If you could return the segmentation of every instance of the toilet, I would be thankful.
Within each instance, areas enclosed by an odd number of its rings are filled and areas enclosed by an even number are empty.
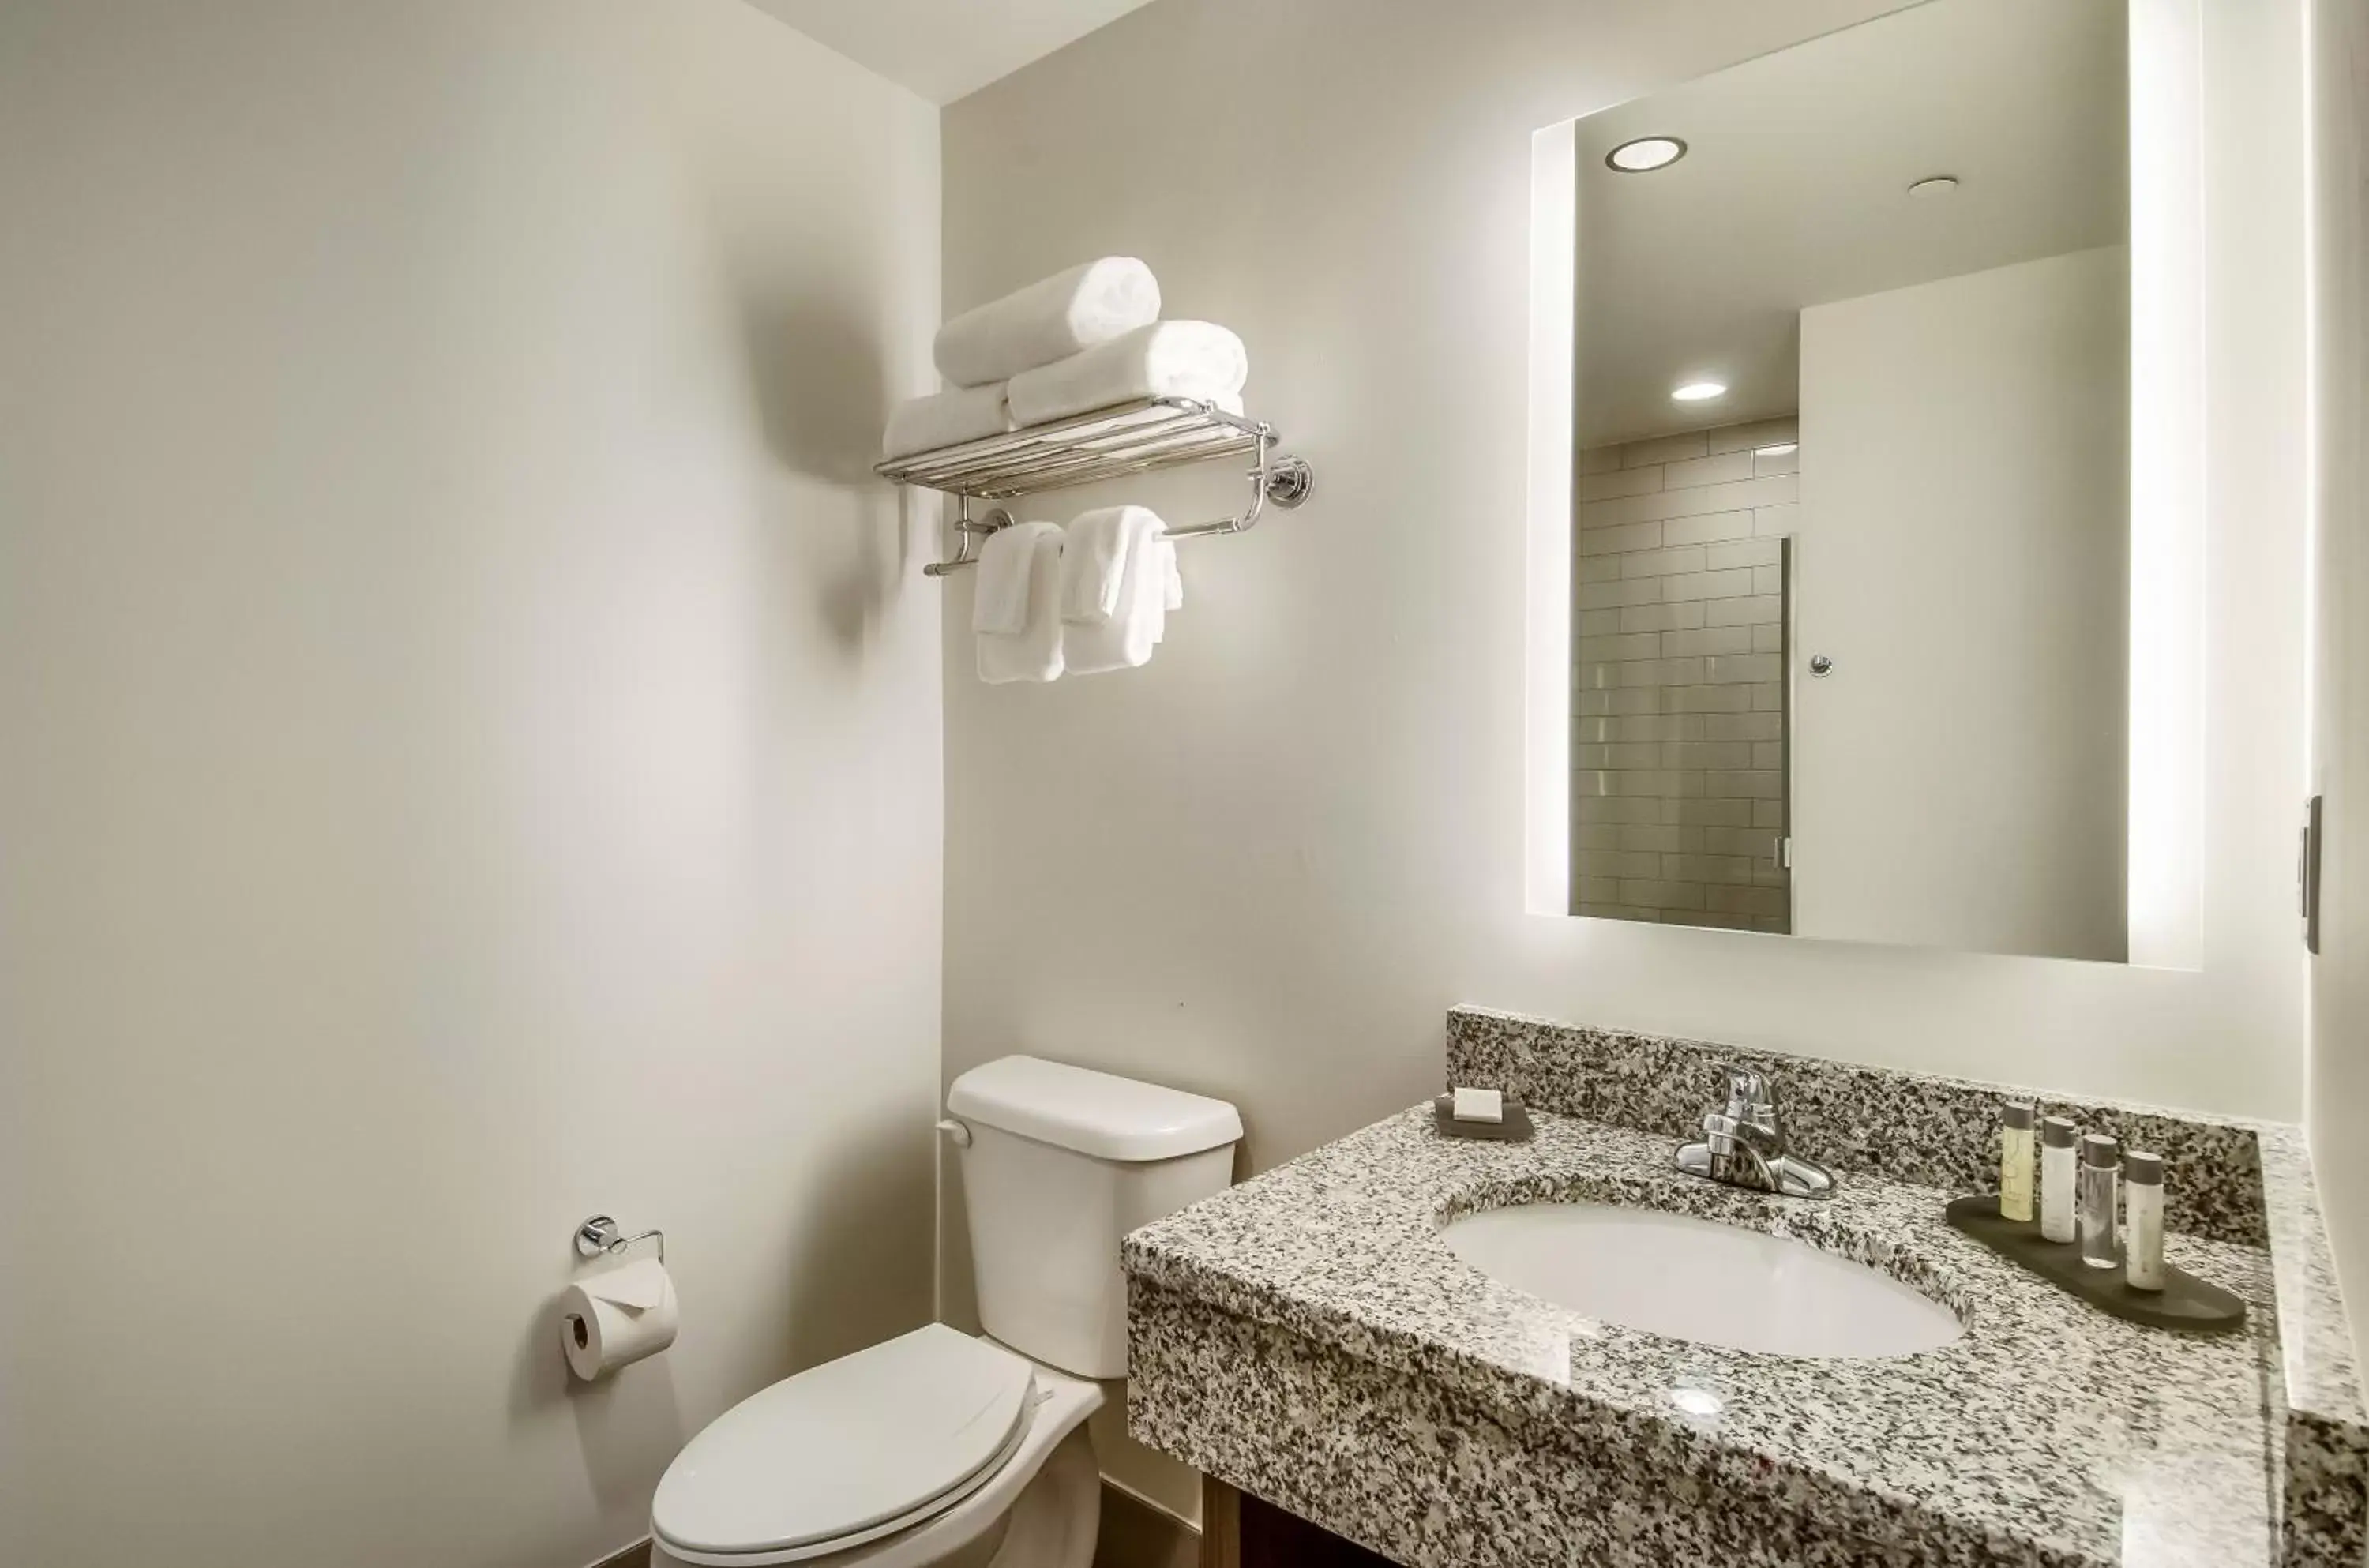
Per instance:
[[[718,1568],[1087,1568],[1094,1552],[1100,1505],[1099,1469],[1084,1423],[1104,1400],[1100,1382],[1127,1374],[1126,1299],[1118,1247],[1125,1233],[1226,1187],[1242,1126],[1231,1104],[1030,1057],[1013,1055],[964,1072],[950,1088],[944,1130],[960,1152],[982,1335],[931,1324],[775,1383],[735,1405],[692,1439],[665,1472],[652,1503],[653,1564]]]

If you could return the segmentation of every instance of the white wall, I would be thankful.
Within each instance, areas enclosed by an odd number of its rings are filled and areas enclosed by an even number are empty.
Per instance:
[[[939,1009],[941,751],[937,589],[899,574],[899,513],[864,472],[891,395],[924,385],[939,255],[936,112],[734,0],[418,0],[401,5],[12,0],[0,24],[0,1021],[11,1422],[1,1555],[23,1563],[182,1562],[196,1568],[573,1568],[642,1534],[654,1478],[689,1432],[763,1382],[928,1316]],[[666,1230],[687,1324],[673,1352],[589,1391],[565,1383],[551,1314],[575,1221],[597,1208]]]
[[[1802,495],[1793,554],[1792,805],[1795,932],[1806,936],[2117,962],[2124,959],[2128,549],[2128,257],[2119,246],[2036,260],[1805,309],[1801,315]],[[1811,679],[1806,661],[1820,654],[1836,661],[1830,675]]]
[[[2311,13],[2315,260],[2313,285],[2318,513],[2315,787],[2325,794],[2321,953],[2313,966],[2308,1115],[2315,1160],[2359,1343],[2369,1339],[2369,1148],[2361,1132],[2369,1100],[2369,15],[2351,0],[2315,0]]]
[[[1147,670],[1036,689],[978,687],[961,643],[970,589],[948,589],[946,1070],[1019,1047],[1233,1098],[1245,1109],[1251,1166],[1265,1166],[1409,1104],[1439,1082],[1441,1010],[1458,1001],[2203,1107],[2293,1116],[2299,1109],[2301,978],[2291,923],[2292,815],[2302,760],[2300,173],[2296,18],[2275,6],[2209,6],[2205,90],[2214,123],[2249,128],[2210,143],[2211,349],[2227,382],[2211,399],[2210,834],[2203,845],[2203,967],[2179,972],[1531,917],[1523,913],[1526,418],[1532,132],[1885,7],[1881,0],[1708,1],[1675,8],[1609,0],[1515,0],[1478,9],[1396,0],[1169,0],[1139,12],[946,111],[947,306],[960,310],[1085,255],[1132,251],[1159,269],[1173,312],[1230,322],[1253,351],[1251,398],[1316,464],[1316,498],[1249,536],[1187,546],[1187,604]],[[1232,475],[1216,470],[1137,483],[1127,493],[1191,515],[1234,502]]]

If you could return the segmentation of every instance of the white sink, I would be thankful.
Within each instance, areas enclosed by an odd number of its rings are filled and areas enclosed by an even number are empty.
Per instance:
[[[1673,1338],[1750,1352],[1807,1357],[1883,1357],[1914,1355],[1958,1339],[1963,1327],[1951,1309],[1869,1267],[1806,1243],[1683,1216],[1625,1207],[1573,1203],[1528,1205],[1464,1215],[1443,1229],[1443,1240],[1459,1257],[1496,1280],[1596,1319]]]

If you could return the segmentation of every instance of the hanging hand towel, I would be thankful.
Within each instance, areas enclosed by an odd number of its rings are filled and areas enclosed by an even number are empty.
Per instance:
[[[1098,624],[1065,624],[1064,653],[1068,672],[1081,675],[1143,666],[1162,639],[1174,547],[1159,518],[1142,508],[1128,508],[1121,527],[1122,569],[1118,602],[1112,615]]]
[[[941,327],[935,338],[933,359],[940,372],[956,386],[967,387],[1006,380],[1013,374],[1063,359],[1158,319],[1161,303],[1160,287],[1147,265],[1133,258],[1107,258],[1076,267],[959,315]]]
[[[1063,555],[1060,614],[1065,622],[1086,626],[1108,622],[1120,606],[1129,529],[1139,527],[1138,519],[1149,519],[1153,534],[1165,531],[1157,515],[1140,507],[1124,506],[1089,510],[1072,521],[1068,529]]]
[[[1237,414],[1241,409],[1240,395],[1248,376],[1247,352],[1240,338],[1224,326],[1199,321],[1160,321],[1061,361],[1013,376],[1006,390],[1007,404],[1016,425],[1025,427],[1152,396],[1174,395],[1213,402]]]
[[[891,411],[884,440],[884,455],[894,458],[960,444],[1007,431],[1013,427],[1006,406],[1004,386],[1000,383],[990,385],[960,388],[903,401]]]
[[[1059,611],[1064,531],[1050,522],[1013,523],[990,535],[980,550],[978,589],[982,598],[975,604],[974,624],[980,627],[983,618],[1003,621],[1015,581],[1022,611],[1018,632],[1006,634],[979,629],[976,635],[978,676],[984,683],[1047,682],[1059,679],[1065,670],[1064,629]],[[998,602],[992,607],[986,602],[990,594]]]
[[[1031,599],[1031,577],[1035,562],[1035,543],[1044,529],[1057,527],[1049,523],[1010,524],[988,535],[979,551],[976,571],[971,628],[977,633],[1011,636],[1024,634],[1027,628]]]

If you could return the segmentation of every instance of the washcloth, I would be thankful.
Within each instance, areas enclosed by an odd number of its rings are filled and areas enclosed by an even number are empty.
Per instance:
[[[941,327],[934,341],[934,362],[943,376],[960,388],[1003,381],[1016,373],[1069,357],[1158,319],[1161,304],[1160,288],[1149,267],[1133,258],[1106,258],[1069,269],[959,315]]]
[[[1020,631],[1010,635],[979,630],[976,636],[978,676],[984,683],[1046,682],[1059,679],[1065,670],[1065,637],[1059,605],[1064,531],[1048,522],[1013,523],[990,535],[980,549],[978,589],[985,595],[990,581],[1008,585],[1016,575],[1022,585],[1023,613]]]
[[[1006,405],[1004,385],[1000,383],[989,385],[959,388],[902,401],[892,411],[884,438],[884,453],[892,458],[957,445],[1008,431],[1013,426]]]
[[[1123,563],[1118,602],[1112,615],[1098,624],[1064,623],[1064,655],[1068,672],[1081,675],[1143,666],[1163,637],[1174,549],[1157,516],[1140,509],[1131,509],[1122,529]]]
[[[1152,396],[1175,395],[1217,402],[1235,411],[1249,372],[1246,350],[1240,338],[1223,326],[1198,321],[1166,321],[1150,324],[1057,362],[1013,376],[1006,389],[1007,405],[1016,425],[1025,427]]]

